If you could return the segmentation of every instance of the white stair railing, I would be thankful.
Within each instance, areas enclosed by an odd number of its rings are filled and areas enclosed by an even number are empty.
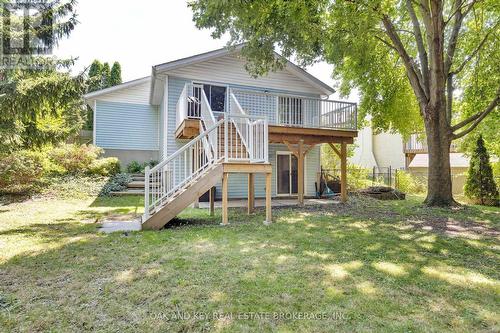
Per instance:
[[[231,92],[230,99],[231,120],[235,127],[248,153],[250,162],[268,162],[268,156],[267,152],[268,144],[268,129],[267,118],[262,116],[252,116],[247,114],[242,108],[235,95]]]
[[[216,121],[204,92],[201,90],[199,109],[201,125],[199,135],[153,168],[147,167],[145,171],[145,209],[143,221],[145,221],[161,207],[182,192],[190,182],[195,181],[214,165],[223,161],[243,161],[268,162],[268,137],[267,120],[263,117],[247,116],[236,101],[239,114],[224,114],[223,119]],[[189,102],[189,85],[186,85],[181,95],[185,102],[178,100],[177,107],[179,113],[179,107],[184,107],[188,114]]]

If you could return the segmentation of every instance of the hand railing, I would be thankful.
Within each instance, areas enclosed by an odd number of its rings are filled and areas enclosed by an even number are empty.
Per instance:
[[[241,108],[240,114],[224,114],[223,119],[216,121],[207,99],[203,90],[199,90],[200,98],[196,108],[199,112],[201,120],[200,134],[167,158],[152,168],[147,167],[145,171],[145,204],[144,221],[161,206],[175,196],[189,183],[194,181],[213,165],[225,161],[251,161],[268,162],[268,139],[267,120],[263,117],[247,116]],[[188,102],[190,95],[190,86],[186,85],[177,104],[177,111],[183,114],[177,119],[187,119],[182,117],[189,117]],[[184,108],[185,114],[180,108]],[[183,97],[185,102],[180,101]]]
[[[268,135],[268,131],[267,118],[263,116],[249,116],[243,109],[234,94],[231,91],[230,96],[230,113],[231,121],[234,125],[248,153],[250,161],[255,162],[267,162],[268,158],[267,151],[268,143],[267,139]]]
[[[233,89],[232,92],[246,114],[251,116],[255,115],[268,117],[269,124],[294,127],[326,128],[330,129],[351,130],[357,130],[357,107],[356,103],[345,102],[294,95],[283,94],[242,89]]]

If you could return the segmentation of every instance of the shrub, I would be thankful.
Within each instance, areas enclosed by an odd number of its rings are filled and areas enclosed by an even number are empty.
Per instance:
[[[498,205],[499,197],[499,193],[493,175],[493,171],[489,160],[489,156],[481,136],[480,135],[476,143],[476,147],[471,157],[466,183],[464,187],[464,191],[466,196],[477,201],[479,203],[484,205],[485,204]]]
[[[43,157],[40,153],[23,150],[0,157],[0,192],[4,193],[19,194],[30,192],[34,190],[38,186],[43,173]]]
[[[372,181],[369,179],[370,175],[370,170],[365,168],[354,166],[356,165],[348,165],[347,172],[347,185],[349,191],[353,191],[366,188],[372,185]]]
[[[416,177],[410,173],[405,171],[398,170],[396,177],[396,184],[397,189],[403,192],[416,194],[419,193],[424,193],[426,189],[426,185],[424,181]]]
[[[127,172],[130,173],[144,173],[146,166],[148,166],[151,168],[158,164],[158,161],[156,160],[150,160],[150,161],[142,163],[135,161],[130,162],[127,166]]]
[[[94,175],[109,176],[115,175],[119,173],[121,169],[119,160],[115,157],[107,157],[109,158],[98,159],[93,161],[89,167],[88,174]]]
[[[137,161],[131,161],[127,166],[127,172],[130,173],[140,173],[144,171],[144,165]]]
[[[52,161],[64,169],[65,173],[74,174],[83,173],[88,171],[91,164],[104,152],[101,148],[91,145],[64,144],[49,151],[49,156]]]
[[[122,173],[112,176],[108,181],[102,188],[102,189],[99,195],[102,196],[108,196],[112,192],[125,190],[127,187],[128,183],[132,181],[132,178],[127,174]]]

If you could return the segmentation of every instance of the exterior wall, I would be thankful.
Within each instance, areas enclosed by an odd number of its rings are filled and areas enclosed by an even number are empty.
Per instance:
[[[466,180],[468,167],[451,167],[452,181],[452,194],[464,194],[464,187]],[[409,171],[415,175],[427,177],[428,169],[427,167],[409,167]]]
[[[315,196],[316,194],[315,185],[317,174],[319,170],[320,160],[320,147],[318,146],[311,150],[305,157],[305,196]],[[228,189],[229,199],[243,198],[247,198],[248,192],[248,174],[231,174],[229,177]],[[277,192],[276,152],[288,152],[286,145],[276,144],[269,144],[269,161],[272,166],[272,196],[275,197]],[[255,174],[255,197],[265,197],[265,176],[261,174]],[[216,193],[216,198],[221,200],[222,194],[222,185],[218,183]]]
[[[96,145],[105,149],[105,156],[110,157],[116,157],[120,159],[123,168],[133,160],[141,161],[158,160],[159,156],[158,154],[160,141],[159,124],[160,113],[157,107],[150,106],[149,101],[150,80],[146,81],[133,86],[103,95],[97,97],[95,115],[95,131]]]
[[[405,168],[405,156],[403,150],[403,145],[402,138],[399,134],[381,133],[373,137],[373,153],[376,161],[379,168],[383,167],[387,167],[391,166],[393,169],[398,168]]]
[[[192,80],[208,81],[213,82],[222,82],[233,85],[238,85],[256,87],[267,89],[285,90],[313,94],[321,94],[318,90],[310,84],[285,70],[276,72],[270,72],[265,77],[253,78],[245,69],[245,60],[236,54],[231,54],[223,57],[188,66],[171,71],[167,74],[171,76],[181,77]]]
[[[175,138],[176,122],[176,105],[182,91],[186,83],[193,83],[192,79],[169,76],[168,81],[168,131],[166,135],[168,155],[172,154],[184,145],[190,140],[180,140]],[[315,186],[316,176],[320,166],[320,148],[319,146],[309,152],[305,161],[305,196],[315,196]],[[229,198],[247,198],[248,181],[246,173],[245,175],[231,175],[229,182]],[[269,144],[269,160],[273,166],[272,195],[276,196],[276,151],[288,151],[287,145],[281,145]],[[257,197],[261,197],[265,196],[265,177],[260,175],[256,175],[255,180],[255,192]],[[259,108],[265,111],[258,115],[265,115],[272,119],[275,117],[275,108],[271,109],[264,99],[264,103]],[[220,83],[218,84],[228,85],[229,88],[239,89],[264,90],[259,87],[247,87],[240,85]],[[217,198],[221,198],[221,183],[217,187]],[[288,93],[287,91],[277,91],[275,92]]]
[[[112,149],[105,149],[104,157],[117,157],[120,161],[122,169],[125,169],[127,165],[133,161],[145,162],[153,160],[157,161],[159,160],[158,151],[148,150],[128,150],[118,149],[120,150]]]
[[[108,149],[143,150],[149,150],[158,151],[159,147],[159,115],[158,108],[145,104],[136,104],[106,101],[98,100],[96,106],[96,125],[95,129],[96,141],[96,145],[103,148]]]

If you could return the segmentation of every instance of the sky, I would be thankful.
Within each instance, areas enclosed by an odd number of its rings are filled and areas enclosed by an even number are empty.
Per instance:
[[[150,75],[152,66],[162,63],[217,49],[225,46],[229,39],[214,40],[210,35],[210,30],[197,30],[192,19],[192,11],[188,8],[185,0],[149,0],[135,1],[113,0],[80,0],[77,9],[79,23],[68,39],[62,40],[59,45],[54,51],[55,55],[62,58],[78,57],[77,65],[74,70],[79,72],[89,65],[95,59],[112,64],[115,60],[121,63],[122,69],[122,79],[126,81]],[[323,62],[309,67],[307,71],[331,86],[335,83],[331,78],[332,67]],[[356,97],[350,97],[345,100],[356,101]]]

